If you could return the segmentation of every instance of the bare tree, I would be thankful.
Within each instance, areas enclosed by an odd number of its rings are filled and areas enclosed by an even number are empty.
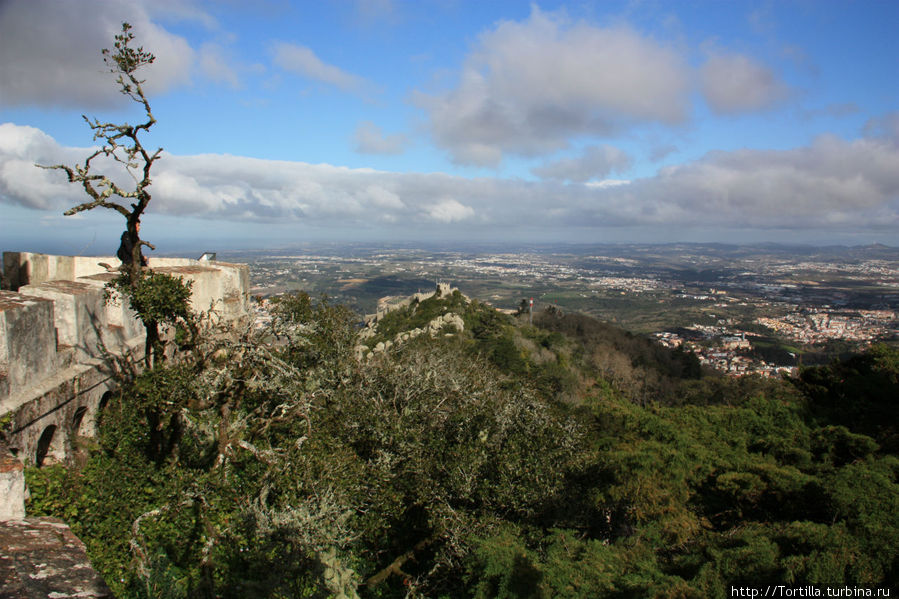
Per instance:
[[[122,23],[122,32],[115,36],[114,50],[103,49],[102,53],[109,72],[116,74],[119,92],[140,105],[146,116],[145,122],[135,125],[110,123],[82,116],[94,133],[94,140],[103,140],[103,145],[86,158],[83,163],[70,166],[59,164],[39,168],[64,170],[70,183],[80,183],[90,200],[64,211],[67,216],[100,207],[117,211],[125,217],[127,224],[122,239],[125,254],[120,275],[110,282],[109,287],[123,293],[144,324],[146,330],[145,363],[150,367],[156,356],[164,357],[163,344],[160,337],[160,325],[182,323],[195,335],[197,331],[188,307],[192,285],[174,276],[142,269],[142,245],[155,250],[155,246],[139,238],[139,222],[150,201],[151,168],[163,151],[161,147],[150,153],[140,139],[156,122],[143,88],[144,81],[136,76],[139,69],[154,62],[155,56],[139,47],[135,49],[131,45],[134,39],[130,24]],[[111,175],[97,171],[110,162],[123,168],[133,181],[133,189],[122,188]]]
[[[142,67],[154,63],[155,56],[139,47],[135,49],[130,46],[134,37],[129,23],[123,23],[121,33],[115,36],[114,50],[103,49],[102,54],[110,72],[116,74],[120,92],[142,106],[147,120],[137,125],[108,123],[82,116],[94,133],[94,140],[104,139],[102,147],[87,157],[83,163],[70,166],[59,164],[50,166],[36,165],[42,168],[63,170],[67,175],[70,183],[80,183],[91,199],[66,211],[65,216],[100,207],[114,210],[125,216],[127,223],[126,235],[131,247],[131,262],[123,271],[134,284],[141,276],[141,247],[156,248],[151,244],[139,238],[138,223],[151,198],[148,188],[151,183],[151,168],[162,152],[161,147],[151,154],[143,145],[139,137],[156,123],[142,86],[145,81],[137,78],[136,72]],[[97,173],[94,161],[101,157],[112,160],[123,166],[134,182],[134,190],[121,188],[108,174]]]

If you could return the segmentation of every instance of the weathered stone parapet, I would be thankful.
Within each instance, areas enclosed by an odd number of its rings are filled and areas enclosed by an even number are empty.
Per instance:
[[[113,595],[105,582],[92,567],[88,559],[84,545],[61,520],[54,518],[26,518],[0,522],[0,596],[5,599],[66,598],[99,599],[113,599]]]
[[[16,407],[8,405],[7,399],[28,386],[52,374],[58,368],[54,302],[48,299],[22,295],[14,292],[0,291],[0,378],[4,379],[2,386],[3,393],[0,397],[0,416]]]
[[[16,291],[19,287],[29,284],[35,284],[51,280],[73,280],[77,275],[75,271],[75,257],[49,255],[26,252],[3,252],[4,281],[9,290]]]
[[[21,519],[25,517],[24,503],[25,499],[25,485],[23,465],[4,445],[0,444],[0,522],[8,520]]]
[[[196,311],[208,311],[212,304],[226,322],[246,317],[249,310],[249,270],[247,265],[208,260],[197,260],[185,258],[165,258],[149,257],[148,262],[151,269],[196,281],[192,305]],[[121,263],[115,256],[88,257],[80,256],[60,256],[23,252],[3,252],[4,281],[8,289],[14,291],[25,285],[36,286],[48,281],[93,279],[98,276],[114,277],[107,268],[117,269]]]
[[[19,252],[4,252],[4,283],[18,291],[0,291],[0,416],[13,412],[11,443],[19,452],[19,458],[29,463],[53,462],[70,456],[78,437],[92,434],[102,397],[112,388],[111,356],[140,358],[143,352],[144,326],[124,298],[106,302],[106,285],[118,273],[106,267],[119,265],[117,258],[57,256]],[[249,271],[246,265],[173,258],[150,258],[150,266],[155,270],[193,282],[191,306],[197,312],[213,310],[217,321],[224,324],[237,324],[249,319]]]
[[[116,349],[129,340],[143,339],[145,335],[145,328],[136,313],[118,291],[107,288],[107,284],[115,277],[117,273],[107,272],[79,277],[78,282],[91,286],[105,295],[110,293],[110,301],[105,302],[106,321],[107,325],[103,339],[110,351],[116,353]]]
[[[183,280],[192,282],[191,308],[196,312],[215,313],[222,322],[233,322],[248,318],[249,304],[248,298],[249,280],[248,268],[244,265],[234,265],[206,262],[199,264],[195,262],[188,265],[155,267],[154,271],[182,278]]]
[[[106,311],[106,304],[103,290],[82,281],[55,280],[33,285],[19,287],[19,293],[25,296],[45,298],[54,301],[54,316],[58,346],[72,347],[76,353],[76,359],[100,356],[103,343],[102,334],[108,325]]]

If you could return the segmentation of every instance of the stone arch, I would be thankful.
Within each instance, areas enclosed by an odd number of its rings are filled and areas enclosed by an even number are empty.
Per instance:
[[[98,404],[94,421],[95,430],[98,432],[102,421],[103,415],[107,406],[112,395],[112,391],[106,391],[102,396]]]
[[[87,431],[85,429],[84,418],[88,410],[88,406],[79,406],[76,410],[73,416],[71,426],[72,435],[75,437],[82,436],[86,436]]]
[[[58,433],[58,427],[55,425],[48,425],[43,431],[37,443],[35,454],[35,464],[39,467],[62,462],[64,458],[63,435]]]

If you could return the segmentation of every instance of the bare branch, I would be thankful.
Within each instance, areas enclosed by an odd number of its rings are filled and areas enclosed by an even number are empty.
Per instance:
[[[140,134],[148,131],[156,122],[142,85],[145,81],[137,78],[136,73],[141,67],[154,63],[155,55],[144,51],[142,47],[135,48],[131,46],[134,36],[129,23],[122,23],[122,33],[115,36],[114,50],[104,49],[102,53],[104,60],[111,73],[116,73],[120,93],[141,105],[147,118],[143,123],[133,126],[127,123],[120,124],[103,122],[96,118],[82,117],[93,132],[93,140],[102,140],[102,146],[86,158],[82,165],[36,165],[42,168],[60,170],[66,173],[69,183],[80,183],[90,200],[64,211],[66,216],[100,207],[117,211],[125,217],[127,222],[127,232],[134,248],[146,247],[156,249],[153,245],[140,240],[136,225],[152,198],[148,190],[152,182],[150,171],[155,161],[161,157],[162,147],[151,153],[142,144]],[[134,182],[134,190],[126,190],[115,183],[112,177],[94,171],[94,160],[101,156],[121,165]],[[130,206],[116,202],[113,198],[132,199]]]
[[[416,552],[420,551],[432,543],[436,539],[432,537],[420,541],[411,549],[398,557],[390,564],[377,573],[367,579],[366,584],[369,589],[373,589],[385,581],[393,574],[406,578],[408,575],[401,568],[408,560],[413,558]]]
[[[136,73],[139,69],[154,62],[155,57],[141,47],[135,48],[130,45],[134,38],[130,24],[122,23],[122,32],[115,36],[114,50],[104,49],[102,54],[109,71],[117,75],[116,79],[120,92],[141,106],[146,116],[145,121],[137,125],[102,122],[97,118],[82,117],[93,133],[93,139],[102,143],[82,163],[71,166],[63,165],[36,165],[42,168],[64,171],[70,183],[80,184],[90,199],[63,212],[68,216],[98,208],[113,209],[126,218],[126,226],[117,255],[122,259],[124,272],[132,290],[136,292],[146,260],[142,255],[142,246],[155,251],[154,245],[140,239],[139,230],[140,219],[152,197],[148,189],[152,184],[151,171],[153,164],[161,157],[162,147],[150,153],[143,145],[140,135],[149,131],[156,121],[143,88],[144,81],[137,78]],[[146,365],[151,365],[153,341],[159,339],[158,322],[148,319],[144,323],[147,330]],[[109,165],[125,170],[133,183],[133,188],[125,189],[115,182],[116,177],[100,171]],[[94,162],[101,156],[104,162]]]

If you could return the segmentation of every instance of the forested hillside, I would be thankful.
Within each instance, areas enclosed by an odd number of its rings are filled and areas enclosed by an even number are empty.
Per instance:
[[[344,308],[300,294],[282,299],[273,329],[261,337],[207,337],[174,360],[128,378],[103,415],[100,436],[86,443],[80,468],[29,470],[30,513],[60,516],[87,544],[92,561],[119,597],[726,597],[732,585],[860,585],[885,588],[899,580],[899,439],[899,351],[883,347],[827,367],[805,369],[796,380],[729,379],[701,371],[695,359],[581,315],[539,314],[531,325],[456,294],[421,301],[385,317],[371,343],[388,340],[452,311],[466,326],[404,341],[362,360],[356,359],[356,316]]]

